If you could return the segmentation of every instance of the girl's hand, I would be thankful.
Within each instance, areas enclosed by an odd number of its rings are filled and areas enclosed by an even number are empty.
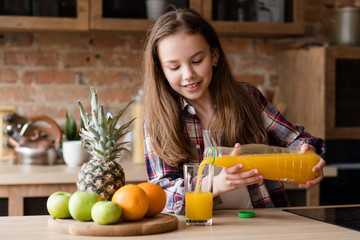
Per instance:
[[[238,164],[232,167],[223,168],[219,175],[215,176],[213,182],[213,196],[217,196],[223,193],[235,190],[242,187],[263,182],[263,175],[258,175],[258,170],[256,169],[244,172],[237,172],[244,167],[242,164]],[[232,151],[232,155],[236,155],[240,150],[240,144],[237,143],[233,152]]]
[[[320,182],[324,177],[323,172],[323,168],[326,164],[324,159],[323,158],[319,156],[319,163],[315,166],[313,167],[312,171],[315,172],[319,171],[319,176],[312,180],[307,181],[305,184],[299,184],[299,188],[308,188],[312,187]],[[315,148],[311,145],[307,144],[303,144],[300,149],[301,150],[299,151],[304,153],[309,151],[312,152],[316,153],[316,152]]]

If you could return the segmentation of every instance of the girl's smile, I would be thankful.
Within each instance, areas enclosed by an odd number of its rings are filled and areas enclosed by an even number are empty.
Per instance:
[[[197,83],[190,84],[182,86],[190,90],[196,90],[199,85],[201,84],[201,82],[197,82]]]

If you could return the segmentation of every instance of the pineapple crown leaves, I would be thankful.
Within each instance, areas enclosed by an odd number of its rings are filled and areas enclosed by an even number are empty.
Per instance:
[[[121,151],[125,149],[121,146],[129,142],[122,142],[118,143],[118,141],[121,137],[130,132],[128,128],[135,119],[135,118],[116,129],[117,122],[125,111],[134,101],[128,103],[113,117],[110,115],[106,117],[103,106],[99,103],[96,90],[92,87],[90,87],[91,95],[91,115],[88,114],[79,100],[78,104],[80,112],[84,125],[80,130],[80,135],[83,140],[83,145],[88,149],[90,154],[96,159],[102,159],[109,160],[121,156]]]

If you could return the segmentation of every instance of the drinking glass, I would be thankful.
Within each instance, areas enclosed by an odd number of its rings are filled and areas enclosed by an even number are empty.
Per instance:
[[[202,165],[195,163],[189,164],[184,164],[185,204],[186,220],[186,224],[189,225],[207,226],[212,225],[213,197],[213,176],[214,168],[212,164],[206,164]]]

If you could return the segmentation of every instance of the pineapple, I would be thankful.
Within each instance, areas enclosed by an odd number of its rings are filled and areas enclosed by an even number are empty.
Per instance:
[[[125,174],[122,167],[116,160],[117,158],[121,156],[121,151],[126,148],[121,147],[128,142],[117,142],[120,138],[129,132],[128,128],[134,119],[131,120],[118,128],[116,128],[116,124],[126,109],[130,106],[131,102],[124,106],[114,118],[110,117],[106,118],[104,111],[103,106],[99,104],[96,90],[92,87],[90,87],[91,95],[91,116],[88,115],[80,101],[78,103],[82,120],[83,120],[84,126],[79,130],[83,145],[87,148],[92,157],[90,161],[83,164],[79,172],[77,185],[78,191],[96,192],[100,195],[102,200],[110,200],[115,191],[124,185],[125,185]]]

